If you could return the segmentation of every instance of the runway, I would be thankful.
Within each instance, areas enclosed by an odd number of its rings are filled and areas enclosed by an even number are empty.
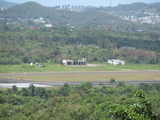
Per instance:
[[[21,88],[23,87],[27,87],[31,84],[33,84],[38,87],[61,87],[66,83],[67,83],[72,86],[80,85],[80,84],[88,82],[88,81],[83,81],[67,82],[68,81],[62,82],[54,82],[46,81],[48,82],[42,81],[44,82],[40,81],[34,81],[20,80],[8,79],[0,78],[0,88],[10,88],[13,86],[11,85],[16,85],[16,86]],[[151,80],[135,81],[137,80],[133,81],[134,80],[130,81],[122,81],[126,84],[136,84],[145,83],[147,84],[160,83],[160,80]],[[101,84],[106,85],[110,85],[109,82],[110,81],[90,81],[91,82],[93,86],[97,86]],[[121,81],[117,81],[116,84],[119,82]]]
[[[133,71],[113,71],[99,72],[63,72],[49,73],[28,73],[14,74],[0,74],[0,76],[16,76],[31,75],[62,75],[77,74],[111,74],[120,73],[118,74],[125,73],[160,73],[160,71],[139,71],[141,70],[137,71],[139,70],[135,70]]]
[[[63,82],[43,81],[37,81],[23,80],[9,79],[1,78],[4,76],[21,76],[25,75],[26,76],[43,75],[70,75],[83,74],[81,75],[90,74],[115,74],[134,73],[160,73],[160,71],[108,71],[106,72],[67,72],[51,73],[30,73],[14,74],[0,74],[0,88],[10,88],[13,86],[11,85],[16,85],[18,87],[27,87],[31,84],[34,84],[35,86],[42,87],[60,87],[67,83],[72,86],[74,86],[79,85],[83,83],[88,82],[88,81],[82,81],[66,82],[68,81]],[[140,80],[142,81],[136,80],[124,80],[125,84],[136,84],[145,83],[149,84],[158,83],[160,82],[160,80]],[[110,85],[109,82],[110,81],[90,81],[91,82],[93,86],[97,86],[101,84],[106,85]],[[117,81],[117,83],[119,82],[121,81]]]

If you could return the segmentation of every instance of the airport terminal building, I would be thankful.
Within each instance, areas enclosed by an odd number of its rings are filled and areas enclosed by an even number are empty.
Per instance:
[[[87,65],[86,58],[81,58],[81,60],[73,61],[75,60],[62,60],[62,63],[65,65]]]

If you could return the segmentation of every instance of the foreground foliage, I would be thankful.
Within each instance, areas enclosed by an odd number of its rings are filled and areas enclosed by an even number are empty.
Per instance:
[[[160,111],[159,106],[160,102],[159,91],[160,84],[157,83],[150,85],[142,83],[138,86],[130,85],[126,85],[123,81],[115,86],[105,86],[101,84],[97,87],[93,87],[91,83],[87,82],[77,86],[71,86],[66,83],[64,86],[58,89],[50,89],[48,90],[44,88],[36,87],[32,84],[27,88],[23,88],[19,91],[16,86],[14,86],[4,91],[0,91],[0,119],[10,120],[10,119],[14,120],[29,119],[52,119],[59,120],[57,119],[69,120],[67,119],[74,120],[88,120],[90,119],[95,120],[99,119],[102,120],[107,119],[112,120],[117,119],[122,120],[126,119],[127,120],[156,120],[160,119]]]

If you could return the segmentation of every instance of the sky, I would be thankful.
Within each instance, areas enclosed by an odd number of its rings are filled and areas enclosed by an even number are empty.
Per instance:
[[[27,2],[32,1],[36,2],[42,5],[52,7],[60,5],[76,5],[91,6],[95,6],[99,7],[102,6],[107,7],[105,6],[110,6],[110,2],[111,4],[111,6],[117,6],[119,4],[130,4],[136,2],[152,3],[156,2],[160,2],[160,0],[4,0],[6,1],[16,3],[23,3]]]

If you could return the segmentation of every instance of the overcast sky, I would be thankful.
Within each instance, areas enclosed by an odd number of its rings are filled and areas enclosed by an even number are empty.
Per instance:
[[[160,0],[4,0],[6,1],[16,3],[22,3],[30,1],[33,1],[41,4],[45,6],[49,6],[53,7],[51,6],[64,5],[77,5],[92,6],[110,6],[110,1],[112,4],[112,6],[117,6],[119,4],[130,4],[136,2],[152,3],[156,2],[160,2]]]

